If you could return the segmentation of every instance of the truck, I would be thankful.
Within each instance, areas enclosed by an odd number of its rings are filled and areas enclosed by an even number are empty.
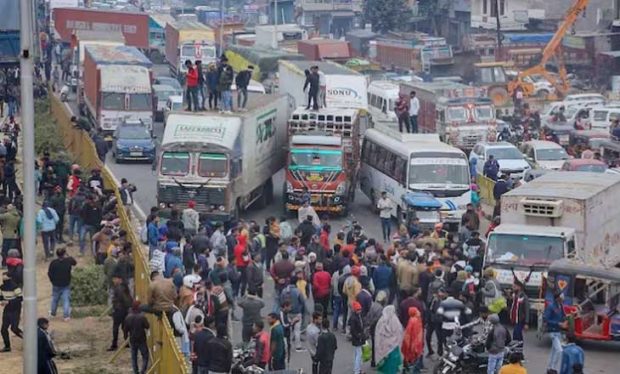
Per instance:
[[[443,37],[436,37],[423,33],[391,33],[384,37],[376,39],[376,61],[383,67],[387,69],[394,69],[404,71],[409,71],[440,72],[449,70],[454,63],[454,57],[452,48]]]
[[[344,63],[352,57],[350,43],[342,40],[326,39],[311,39],[309,40],[302,40],[297,42],[297,48],[299,53],[303,55],[309,60],[315,60],[320,61],[327,60]]]
[[[217,61],[217,54],[214,37],[214,31],[209,27],[199,22],[187,21],[174,21],[166,24],[165,33],[165,56],[172,76],[182,78],[187,71],[184,63],[187,59],[193,62],[197,60],[201,60],[204,66]]]
[[[324,106],[328,108],[345,108],[367,110],[367,81],[365,76],[341,65],[331,62],[325,62],[302,60],[295,60],[293,61],[280,61],[278,66],[279,78],[279,92],[290,96],[293,101],[293,107],[304,106],[308,105],[307,89],[304,93],[302,89],[305,82],[305,70],[309,70],[311,66],[318,66],[320,74],[324,75],[325,89]]]
[[[266,206],[273,201],[273,183],[272,176],[284,166],[285,156],[283,149],[286,144],[286,121],[290,113],[288,100],[285,96],[267,95],[251,95],[248,100],[247,112],[236,112],[232,114],[175,112],[169,112],[158,158],[157,199],[159,203],[172,203],[183,206],[191,200],[196,203],[196,208],[204,219],[226,223],[236,218],[251,205]]]
[[[156,13],[154,14],[149,14],[149,36],[150,54],[147,56],[155,63],[163,63],[165,54],[165,29],[167,24],[176,21],[170,14]]]
[[[285,180],[283,190],[285,212],[297,211],[303,204],[305,189],[310,193],[312,206],[318,211],[343,215],[347,215],[349,206],[354,200],[360,157],[360,109],[324,108],[318,112],[300,107],[293,112],[288,123],[288,155],[285,170]]]
[[[544,291],[546,272],[551,262],[564,258],[573,258],[582,263],[608,267],[618,266],[620,259],[620,206],[612,203],[620,194],[620,176],[615,174],[564,171],[548,173],[501,196],[501,223],[489,234],[484,261],[484,265],[494,267],[497,279],[502,288],[509,288],[513,283],[513,272],[525,285],[525,291],[529,298],[531,309],[536,312],[540,312],[544,306]]]
[[[421,133],[438,133],[441,140],[465,151],[471,150],[475,144],[481,141],[496,141],[496,123],[494,107],[485,90],[449,81],[423,82],[412,82],[400,82],[400,93],[409,97],[411,91],[415,91],[420,104],[417,123]]]
[[[128,119],[139,120],[152,129],[153,121],[152,68],[152,62],[135,47],[121,46],[96,46],[86,46],[84,65],[84,99],[87,115],[96,128],[103,130],[106,135],[113,133],[119,124]]]

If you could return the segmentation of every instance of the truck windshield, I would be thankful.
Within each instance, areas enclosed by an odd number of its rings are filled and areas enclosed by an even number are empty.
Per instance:
[[[475,113],[476,119],[481,120],[486,120],[493,119],[493,111],[491,106],[476,106],[475,109]]]
[[[289,170],[296,171],[294,170],[309,171],[340,171],[342,168],[342,151],[338,150],[298,149],[292,149],[291,152]]]
[[[111,110],[125,110],[125,105],[124,101],[125,99],[125,93],[102,93],[102,109]]]
[[[467,163],[464,159],[438,158],[433,159],[427,158],[422,158],[418,159],[412,159],[410,167],[409,180],[409,185],[430,184],[453,185],[468,185],[470,177]]]
[[[150,94],[131,94],[130,99],[130,110],[137,111],[152,111],[152,102]]]
[[[201,153],[199,157],[199,161],[198,172],[200,176],[215,177],[224,177],[227,173],[227,157],[225,154],[217,153]]]
[[[162,156],[161,167],[161,174],[166,175],[187,175],[189,172],[190,157],[188,152],[164,152]]]
[[[531,265],[541,263],[550,263],[555,260],[564,258],[564,240],[559,237],[512,234],[504,234],[492,233],[489,239],[488,250],[488,259],[493,263],[497,262],[502,263],[513,263],[523,265]]]
[[[467,116],[465,108],[461,107],[448,107],[447,110],[447,120],[450,121],[465,121],[467,120]]]

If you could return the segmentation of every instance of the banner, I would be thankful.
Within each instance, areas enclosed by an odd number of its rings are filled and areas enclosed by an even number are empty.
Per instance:
[[[340,108],[367,109],[367,88],[366,77],[359,75],[339,75],[325,74],[326,94],[326,103],[328,108],[332,107]]]

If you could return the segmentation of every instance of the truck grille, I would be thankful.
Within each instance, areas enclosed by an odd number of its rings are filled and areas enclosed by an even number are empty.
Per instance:
[[[224,189],[208,188],[192,188],[190,187],[182,188],[178,186],[167,186],[164,188],[159,186],[158,193],[158,198],[160,202],[169,203],[186,203],[191,200],[195,201],[198,205],[225,205],[225,198],[226,194]]]
[[[562,214],[562,205],[561,201],[548,200],[536,199],[526,199],[521,199],[521,204],[524,214],[528,216],[546,217],[553,218],[559,218]]]

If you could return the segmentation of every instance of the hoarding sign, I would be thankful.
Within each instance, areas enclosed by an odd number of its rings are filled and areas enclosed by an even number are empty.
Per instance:
[[[367,110],[367,96],[366,81],[362,76],[348,75],[336,75],[326,74],[325,78],[326,86],[326,101],[327,107],[362,109]]]

